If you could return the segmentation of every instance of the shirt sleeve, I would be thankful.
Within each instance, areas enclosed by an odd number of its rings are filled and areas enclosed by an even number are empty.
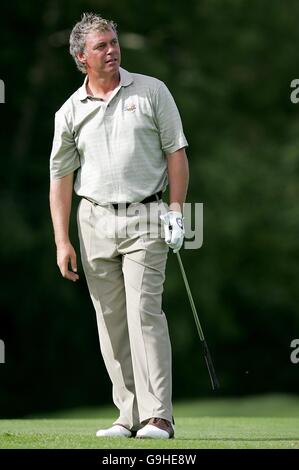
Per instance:
[[[188,143],[185,137],[179,112],[175,102],[171,94],[165,84],[162,81],[156,93],[154,98],[155,114],[160,135],[162,149],[165,154],[170,154],[184,147],[188,147]]]
[[[55,128],[52,149],[50,159],[50,179],[53,180],[61,178],[77,170],[80,166],[80,159],[73,135],[68,125],[65,114],[58,111],[55,115]]]

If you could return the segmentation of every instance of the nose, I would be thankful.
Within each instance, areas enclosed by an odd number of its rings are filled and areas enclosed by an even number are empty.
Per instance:
[[[106,52],[110,53],[113,52],[118,48],[118,44],[114,42],[110,42],[112,43],[108,44],[108,51]]]

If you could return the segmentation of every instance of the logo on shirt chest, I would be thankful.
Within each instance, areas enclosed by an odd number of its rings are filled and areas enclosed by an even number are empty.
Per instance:
[[[130,101],[129,101],[124,104],[124,110],[127,111],[134,112],[136,109],[136,104],[134,102]]]

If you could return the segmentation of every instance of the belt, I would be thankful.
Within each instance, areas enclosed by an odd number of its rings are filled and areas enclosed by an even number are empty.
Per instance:
[[[139,202],[140,203],[144,204],[152,202],[157,202],[157,200],[161,200],[162,198],[162,191],[160,191],[146,198]],[[116,210],[120,208],[128,208],[134,202],[129,202],[131,203],[113,203],[111,204]],[[100,205],[95,202],[83,196],[83,198],[89,200],[89,202],[91,202],[95,205]]]
[[[162,196],[162,191],[160,191],[146,198],[139,202],[140,204],[144,204],[152,202],[157,202],[157,200],[161,200]],[[112,203],[112,205],[116,211],[119,207],[124,208],[124,207],[128,208],[132,203],[132,202],[128,203]]]

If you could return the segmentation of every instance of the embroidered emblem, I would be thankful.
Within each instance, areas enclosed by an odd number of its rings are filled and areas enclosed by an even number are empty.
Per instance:
[[[136,105],[134,103],[130,102],[126,104],[125,105],[125,111],[131,111],[131,112],[135,111],[136,107]]]
[[[183,222],[181,218],[176,218],[177,225],[183,230]]]

